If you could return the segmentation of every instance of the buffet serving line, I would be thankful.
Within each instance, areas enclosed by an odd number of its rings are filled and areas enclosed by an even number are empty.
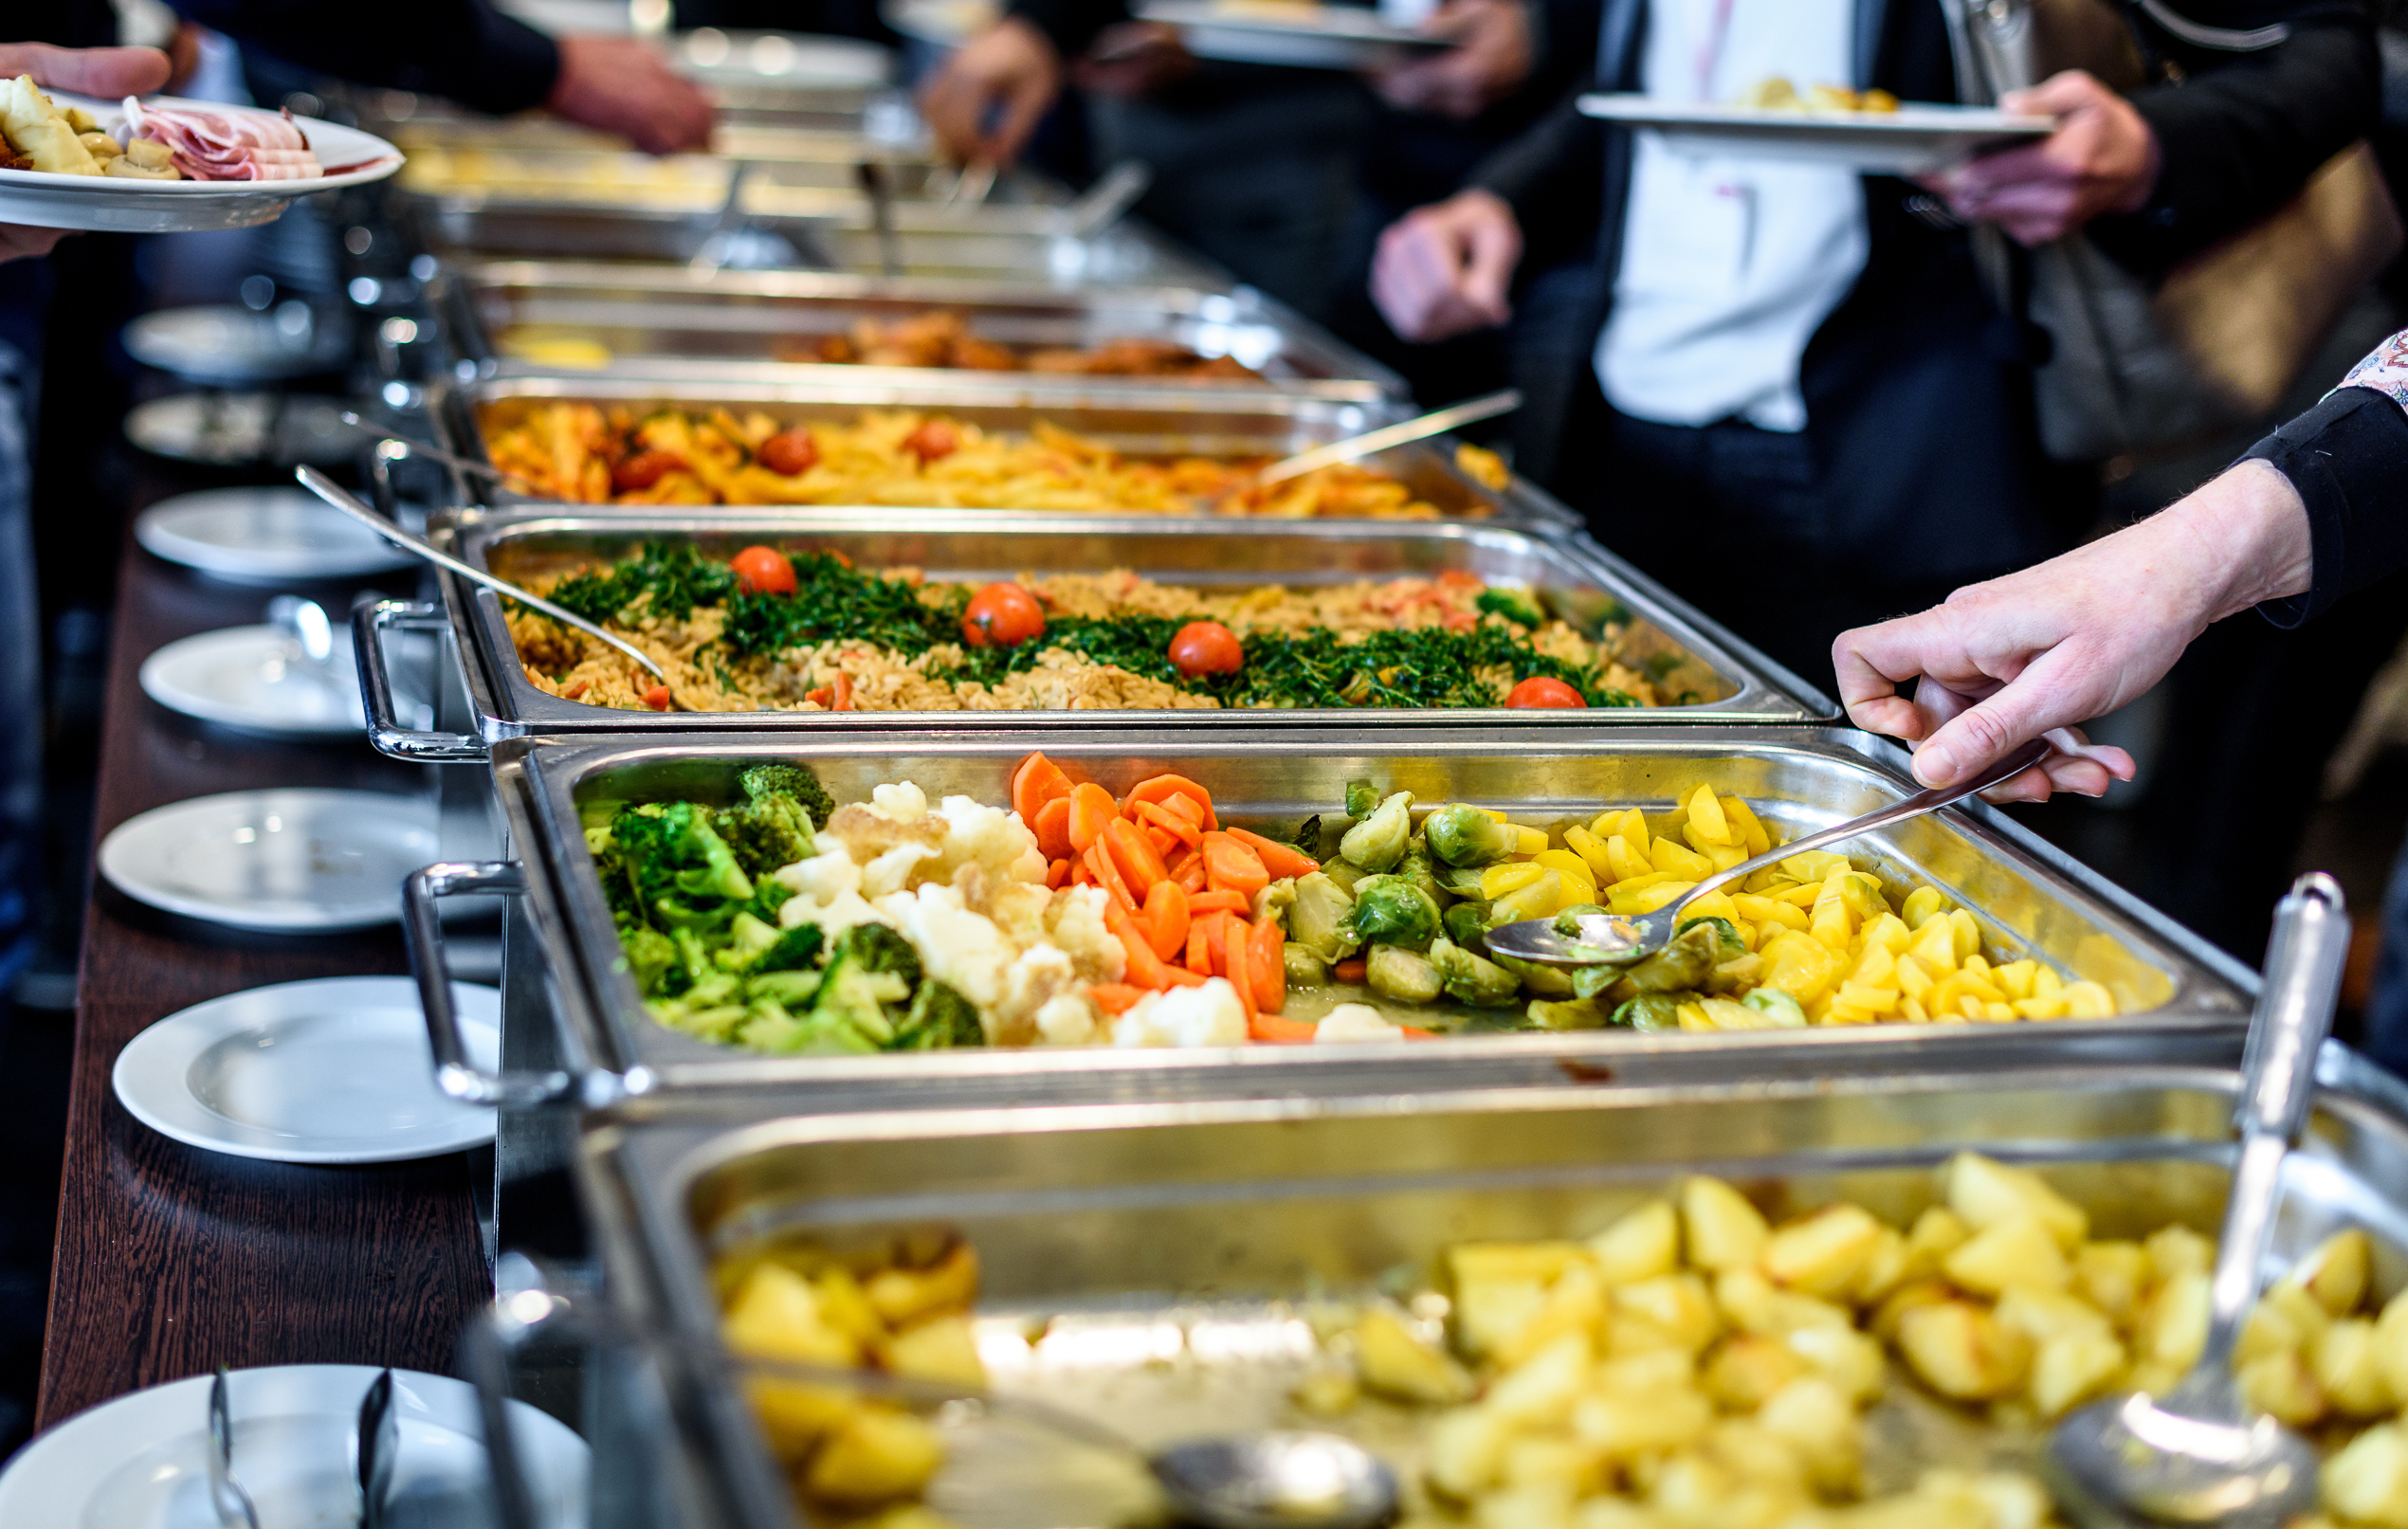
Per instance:
[[[0,1481],[0,1502],[135,1521],[298,1521],[925,1526],[1270,1520],[1224,1513],[1234,1481],[1284,1481],[1278,1521],[1523,1524],[1826,1521],[2026,1526],[2072,1509],[2046,1441],[2081,1406],[2236,1357],[2244,1396],[2325,1451],[2268,1492],[2359,1521],[2408,1517],[2408,1093],[2324,1035],[2339,894],[2303,883],[2272,985],[1972,799],[1809,849],[1805,837],[1915,796],[1904,754],[1631,565],[1492,453],[1448,434],[1328,450],[1415,413],[1392,373],[1127,218],[1134,169],[1080,196],[1024,173],[993,182],[934,163],[874,81],[754,92],[716,155],[648,161],[546,123],[471,120],[380,95],[351,108],[409,163],[321,212],[353,338],[322,441],[262,449],[322,496],[154,507],[124,572],[54,1296],[41,1438]],[[321,596],[238,652],[162,646],[256,616],[265,587],[300,575]],[[384,560],[359,602],[277,561],[350,536]],[[181,1006],[265,982],[400,973],[415,991]],[[374,797],[197,798],[221,790],[322,786]],[[392,757],[295,748],[315,727]],[[1562,965],[1515,958],[1541,936],[1574,945]],[[1649,950],[1599,949],[1663,912]]]

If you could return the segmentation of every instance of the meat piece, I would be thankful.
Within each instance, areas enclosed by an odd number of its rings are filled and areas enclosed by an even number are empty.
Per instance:
[[[183,107],[146,107],[133,98],[126,99],[124,118],[115,133],[125,142],[138,137],[161,143],[172,152],[176,169],[190,179],[213,181],[305,179],[321,177],[324,170],[288,113],[277,117],[256,112]]]

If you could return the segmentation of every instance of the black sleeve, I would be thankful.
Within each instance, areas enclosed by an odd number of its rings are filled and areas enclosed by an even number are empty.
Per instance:
[[[481,0],[416,0],[409,6],[329,5],[322,0],[169,0],[179,14],[295,65],[352,82],[439,95],[479,111],[504,115],[540,105],[550,94],[559,68],[558,49],[550,38]]]
[[[2262,441],[2240,460],[2264,460],[2287,476],[2306,504],[2311,530],[2312,583],[2307,595],[2268,603],[2259,608],[2278,628],[2292,628],[2326,610],[2340,598],[2408,565],[2408,410],[2389,395],[2367,388],[2344,387]]]
[[[1512,207],[1523,232],[1526,251],[1577,247],[1595,235],[1601,214],[1604,132],[1601,122],[1578,115],[1576,98],[1594,86],[1584,82],[1564,95],[1557,106],[1486,159],[1473,173],[1469,183],[1491,191]],[[1525,253],[1525,269],[1534,264]]]
[[[1012,0],[1010,13],[1031,23],[1046,35],[1065,62],[1080,57],[1103,29],[1131,17],[1125,0]]]
[[[2233,26],[2275,17],[2291,29],[2288,40],[2259,54],[2214,56],[2193,49],[2185,82],[2147,86],[2130,99],[2156,135],[2162,156],[2161,175],[2148,204],[2134,212],[2099,218],[2085,230],[2104,251],[2142,277],[2160,278],[2189,256],[2270,214],[2291,198],[2318,166],[2380,125],[2382,70],[2371,23],[2355,4],[2226,7],[2236,14],[2216,17],[2216,8],[2191,0],[2182,14]],[[2180,53],[2179,40],[2168,39],[2169,51]]]

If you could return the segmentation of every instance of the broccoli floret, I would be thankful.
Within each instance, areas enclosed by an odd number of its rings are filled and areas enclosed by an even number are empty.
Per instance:
[[[800,970],[807,971],[814,967],[825,941],[823,932],[815,925],[805,924],[780,933],[776,941],[753,962],[749,970],[757,979],[771,973]]]
[[[670,938],[647,926],[638,924],[621,928],[621,936],[630,974],[641,993],[648,997],[666,995],[684,992],[691,983],[681,962],[678,948]]]
[[[1475,601],[1476,609],[1484,613],[1494,614],[1531,629],[1536,629],[1543,624],[1543,616],[1526,595],[1501,589],[1489,589],[1483,592]]]
[[[958,992],[940,981],[931,979],[921,982],[890,1049],[926,1049],[984,1045],[985,1036],[976,1008]]]
[[[822,982],[822,974],[815,970],[798,969],[756,973],[746,983],[748,999],[769,998],[788,1007],[808,1007]]]
[[[778,929],[747,912],[740,911],[736,914],[730,926],[728,942],[714,952],[713,960],[723,970],[741,973],[749,970],[760,956],[778,942],[781,934]]]
[[[770,763],[752,766],[742,772],[739,781],[748,800],[756,803],[774,796],[791,797],[809,812],[813,824],[823,826],[829,822],[836,805],[808,766]]]
[[[754,899],[756,888],[725,842],[711,826],[709,808],[681,801],[667,806],[648,805],[624,811],[611,824],[611,835],[627,865],[627,879],[645,921],[671,929],[719,928],[727,923],[738,906]]]
[[[921,974],[920,960],[904,937],[881,923],[853,925],[840,934],[813,1001],[812,1015],[821,1023],[845,1028],[875,1048],[892,1044]]]
[[[919,955],[904,936],[885,924],[872,922],[852,925],[838,936],[830,962],[849,957],[872,973],[892,973],[902,975],[910,989],[919,987],[923,974]]]
[[[769,877],[779,868],[812,857],[816,851],[812,816],[792,796],[768,796],[716,814],[716,828],[732,849],[739,864],[757,882]]]

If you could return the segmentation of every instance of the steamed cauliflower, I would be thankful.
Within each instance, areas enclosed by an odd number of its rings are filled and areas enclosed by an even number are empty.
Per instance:
[[[1112,1030],[1112,1043],[1117,1047],[1188,1047],[1246,1045],[1249,1035],[1244,1009],[1233,986],[1226,978],[1214,977],[1196,987],[1177,987],[1145,995],[1120,1016]]]

